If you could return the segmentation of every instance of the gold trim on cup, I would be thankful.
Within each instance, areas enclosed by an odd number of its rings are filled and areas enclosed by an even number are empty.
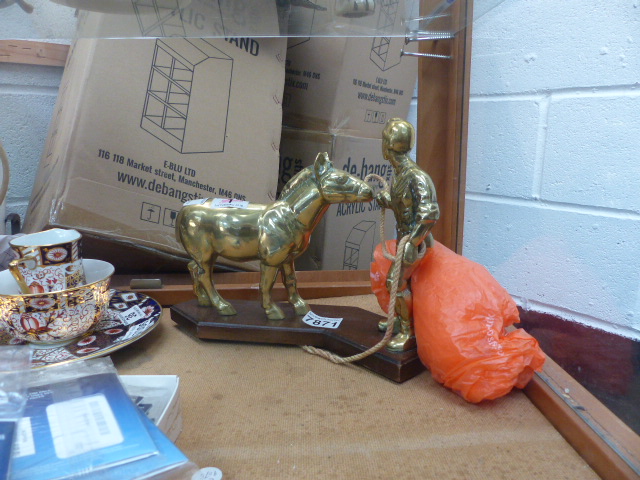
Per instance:
[[[12,239],[9,243],[10,247],[23,248],[33,248],[50,247],[64,243],[72,243],[78,241],[82,239],[82,234],[76,230],[70,229],[53,228],[39,232],[34,232],[33,234],[29,234]],[[14,243],[19,241],[26,236],[31,235],[43,234],[55,230],[59,230],[65,232],[74,232],[78,235],[77,238],[64,241],[60,240],[53,243],[48,244],[26,245],[21,245]]]
[[[30,290],[19,267],[20,264],[25,263],[31,261],[35,262],[35,258],[31,256],[28,256],[13,260],[9,263],[9,269],[11,274],[18,284],[21,291],[22,291],[22,295],[30,294]]]
[[[83,288],[89,287],[106,279],[110,277],[115,273],[115,269],[110,273],[101,278],[90,283],[86,283],[78,286],[60,290],[50,292],[36,293],[4,293],[0,292],[0,296],[11,297],[40,297],[53,294],[69,294],[76,290]]]

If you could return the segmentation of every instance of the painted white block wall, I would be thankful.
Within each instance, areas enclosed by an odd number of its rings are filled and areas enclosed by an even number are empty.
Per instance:
[[[485,265],[519,302],[529,308],[557,315],[640,339],[640,3],[636,0],[583,1],[507,0],[474,24],[464,245],[464,255]]]

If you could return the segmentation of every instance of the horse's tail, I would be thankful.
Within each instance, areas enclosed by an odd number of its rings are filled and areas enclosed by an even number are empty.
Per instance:
[[[187,246],[184,241],[186,232],[184,228],[184,217],[188,215],[188,211],[190,210],[188,206],[183,206],[179,211],[175,221],[175,237],[179,244],[183,246],[183,248],[187,249]]]

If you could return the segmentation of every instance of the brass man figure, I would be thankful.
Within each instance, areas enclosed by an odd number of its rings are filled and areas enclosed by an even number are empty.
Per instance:
[[[409,122],[398,118],[393,118],[387,122],[382,134],[382,152],[385,159],[390,162],[394,170],[394,176],[389,192],[382,192],[375,197],[380,207],[392,209],[395,217],[398,242],[408,234],[409,238],[404,250],[400,275],[398,281],[398,293],[395,305],[395,324],[394,329],[397,333],[388,344],[388,349],[392,351],[404,351],[416,347],[412,320],[408,305],[411,299],[410,275],[418,260],[420,247],[424,244],[429,249],[433,244],[433,238],[430,232],[440,215],[434,185],[429,175],[420,168],[408,155],[415,143],[415,130]],[[379,323],[379,329],[384,331],[387,327],[386,320]],[[386,286],[390,291],[389,279]]]

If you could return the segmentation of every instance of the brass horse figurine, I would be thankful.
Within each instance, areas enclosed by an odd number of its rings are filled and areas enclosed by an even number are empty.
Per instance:
[[[192,259],[189,268],[193,281],[195,293],[201,306],[213,306],[222,315],[234,315],[236,311],[231,304],[222,298],[215,288],[212,275],[214,265],[218,256],[237,261],[260,260],[260,289],[262,305],[268,318],[274,320],[284,319],[284,312],[272,301],[271,291],[279,272],[282,272],[289,299],[297,315],[305,315],[309,310],[308,304],[298,294],[293,261],[307,249],[313,231],[331,204],[346,202],[364,202],[373,200],[373,190],[363,181],[345,171],[335,169],[326,152],[316,156],[314,164],[302,170],[287,183],[282,191],[278,201],[270,205],[250,204],[245,208],[212,208],[212,198],[203,203],[183,206],[176,219],[176,236]]]

